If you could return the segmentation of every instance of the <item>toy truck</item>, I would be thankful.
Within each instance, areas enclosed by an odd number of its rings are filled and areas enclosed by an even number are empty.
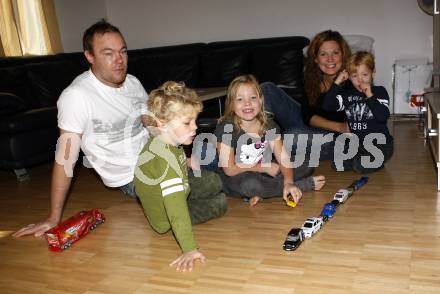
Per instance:
[[[358,190],[364,185],[368,182],[369,178],[367,177],[361,177],[361,178],[353,182],[349,187],[353,188],[354,190]]]
[[[92,230],[105,221],[105,216],[96,209],[88,211],[82,211],[64,221],[53,228],[45,232],[45,237],[47,241],[49,246],[49,250],[54,251],[62,251],[69,248],[72,244],[78,241],[85,236]]]

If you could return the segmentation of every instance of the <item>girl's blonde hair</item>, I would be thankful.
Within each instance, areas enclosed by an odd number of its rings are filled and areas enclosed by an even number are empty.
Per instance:
[[[170,121],[177,116],[189,111],[198,113],[202,111],[202,104],[200,101],[198,96],[194,90],[188,88],[182,83],[172,81],[168,81],[156,89],[151,92],[147,101],[147,113],[143,118],[143,124],[147,127],[158,127],[158,121],[166,123]]]
[[[253,87],[261,103],[261,109],[256,117],[260,124],[260,128],[258,133],[261,137],[267,129],[268,125],[268,116],[264,108],[264,97],[261,89],[258,82],[254,76],[249,74],[250,75],[242,75],[237,77],[230,83],[227,91],[227,95],[225,105],[225,112],[223,116],[220,120],[221,121],[228,119],[232,120],[233,124],[239,130],[241,121],[239,117],[234,113],[234,107],[236,100],[239,87],[243,85],[248,85]]]
[[[373,54],[369,52],[365,51],[359,51],[355,53],[348,59],[347,69],[349,74],[356,72],[357,68],[361,65],[363,64],[370,69],[372,73],[375,72],[375,59]]]

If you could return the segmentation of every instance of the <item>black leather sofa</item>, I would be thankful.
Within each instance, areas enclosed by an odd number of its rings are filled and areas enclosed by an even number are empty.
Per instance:
[[[168,80],[184,81],[188,87],[199,88],[225,86],[235,77],[241,74],[250,73],[254,74],[260,82],[269,81],[288,86],[293,90],[292,95],[301,95],[303,88],[303,49],[310,42],[307,38],[298,36],[205,43],[198,43],[143,49],[129,50],[129,59],[128,72],[136,76],[148,92]],[[48,56],[22,57],[0,57],[0,169],[14,170],[18,176],[26,175],[26,168],[34,165],[53,160],[58,136],[56,102],[63,89],[68,86],[77,75],[89,68],[81,51],[77,53],[65,53]],[[212,116],[208,108],[200,117],[205,118]]]

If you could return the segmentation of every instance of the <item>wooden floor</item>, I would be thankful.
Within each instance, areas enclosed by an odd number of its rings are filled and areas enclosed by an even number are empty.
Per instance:
[[[177,273],[167,266],[180,252],[171,232],[161,236],[153,232],[136,202],[123,198],[120,192],[106,189],[89,169],[80,168],[65,211],[66,218],[83,209],[100,208],[108,220],[104,225],[63,253],[49,252],[45,240],[28,237],[17,240],[11,238],[10,234],[25,224],[44,218],[48,212],[48,197],[50,174],[50,165],[31,169],[31,180],[18,183],[12,173],[0,172],[0,293],[265,293],[440,293],[440,205],[436,188],[436,174],[430,153],[421,136],[415,121],[402,121],[391,124],[396,144],[394,156],[385,169],[370,176],[370,182],[338,209],[336,215],[312,238],[305,241],[296,252],[284,252],[282,247],[286,234],[292,227],[301,226],[305,218],[318,215],[323,205],[330,200],[337,189],[345,187],[360,176],[352,172],[336,173],[326,163],[317,170],[326,175],[328,182],[322,191],[306,194],[298,207],[292,209],[285,206],[280,198],[265,201],[251,209],[241,201],[230,199],[226,216],[194,227],[197,240],[208,259],[205,265],[197,265],[193,273]]]

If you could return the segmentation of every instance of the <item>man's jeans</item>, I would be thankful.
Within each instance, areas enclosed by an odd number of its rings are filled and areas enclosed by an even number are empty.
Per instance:
[[[129,197],[135,199],[137,198],[135,191],[134,181],[131,182],[123,186],[119,187],[122,192]]]

